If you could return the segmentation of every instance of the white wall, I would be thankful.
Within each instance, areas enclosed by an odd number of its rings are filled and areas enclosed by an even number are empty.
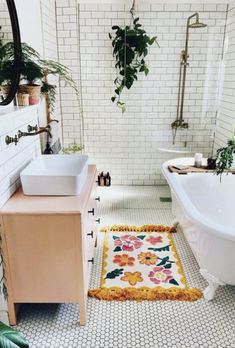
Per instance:
[[[215,146],[215,150],[222,146],[226,145],[228,139],[232,138],[234,134],[235,128],[235,2],[234,5],[229,6],[226,30],[223,59],[221,64],[222,68],[222,87],[220,100],[220,104],[218,112],[216,131]]]
[[[13,136],[17,133],[18,130],[27,131],[27,125],[29,124],[34,125],[38,123],[38,111],[37,107],[33,106],[34,107],[18,108],[17,111],[1,108],[0,111],[0,209],[20,185],[20,178],[19,180],[20,171],[34,158],[40,153],[40,145],[39,136],[22,138],[16,147],[14,144],[6,145],[5,140],[6,135]],[[7,304],[2,294],[0,297],[0,320],[8,324],[7,308]],[[2,275],[2,267],[0,267],[0,280]]]
[[[40,125],[46,124],[44,104],[41,105],[17,108],[0,106],[0,209],[4,204],[16,190],[20,185],[19,175],[21,170],[34,158],[39,155],[41,151],[40,146],[40,141],[39,136],[21,138],[17,146],[13,144],[7,146],[5,143],[5,135],[14,136],[18,130],[27,131],[27,124],[33,125],[38,124],[40,118]],[[31,2],[29,7],[29,1],[16,0],[18,13],[20,18],[21,32],[22,39],[31,45],[41,53],[43,57],[45,56],[52,59],[57,59],[56,25],[55,16],[55,5],[54,0],[47,1],[45,0]],[[2,32],[9,32],[9,22],[4,0],[0,0],[0,23],[3,27]],[[3,296],[0,294],[0,320],[8,324],[7,304]],[[2,268],[0,264],[0,280],[2,276]],[[8,35],[4,35],[7,40],[12,38]]]
[[[25,42],[31,46],[36,50],[42,55],[44,54],[43,39],[41,15],[41,1],[35,0],[15,0],[15,3],[17,11],[20,28],[21,34],[21,38],[22,42]]]
[[[176,139],[176,149],[183,149],[186,140],[187,148],[193,152],[199,151],[208,157],[212,147],[212,135],[215,125],[217,107],[216,102],[218,74],[223,42],[224,24],[226,16],[226,4],[154,4],[150,2],[137,4],[137,14],[147,33],[151,36],[157,35],[160,47],[151,46],[147,60],[150,70],[148,77],[141,76],[130,91],[123,93],[123,98],[126,102],[127,110],[124,116],[110,100],[114,90],[113,80],[116,78],[115,61],[112,55],[112,47],[108,35],[112,26],[116,24],[124,26],[130,22],[130,5],[112,3],[102,4],[80,4],[79,22],[80,26],[81,72],[85,127],[85,149],[91,161],[97,163],[99,170],[110,170],[114,184],[147,185],[164,183],[160,169],[161,163],[175,155],[160,152],[159,148],[172,148],[172,133],[170,125],[176,116],[180,52],[184,48],[187,17],[196,11],[200,13],[201,20],[209,25],[206,29],[190,29],[189,55],[189,66],[187,74],[184,115],[184,119],[190,124],[189,131],[180,130]],[[76,52],[77,41],[76,30],[75,16],[76,12],[75,1],[59,0],[57,4],[59,11],[57,10],[59,50],[60,56],[78,75],[79,71],[79,58]],[[78,104],[65,88],[63,99],[64,134],[65,142],[79,141],[79,117]]]
[[[29,5],[29,0],[15,0],[16,4],[21,34],[22,42],[26,42],[40,53],[41,57],[58,61],[57,41],[56,24],[56,17],[55,0],[31,0]],[[61,122],[60,100],[59,81],[58,77],[53,77],[49,76],[49,83],[57,85],[57,97],[56,110],[53,116]],[[45,99],[42,99],[40,107],[40,114],[39,120],[40,126],[47,126],[47,116]],[[42,150],[44,150],[46,141],[46,136],[44,133],[41,137],[42,145]],[[61,125],[59,128],[59,135],[61,139]],[[56,136],[52,141],[57,141],[57,133]]]

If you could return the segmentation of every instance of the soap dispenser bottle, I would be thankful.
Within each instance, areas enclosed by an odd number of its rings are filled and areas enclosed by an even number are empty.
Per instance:
[[[107,172],[106,177],[106,184],[105,182],[106,186],[111,186],[111,178],[109,172]]]

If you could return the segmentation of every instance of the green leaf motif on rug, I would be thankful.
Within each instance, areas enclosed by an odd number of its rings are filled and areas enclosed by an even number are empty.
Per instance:
[[[159,251],[159,252],[162,251],[169,251],[170,249],[170,245],[171,247],[170,243],[169,245],[163,247],[157,248],[148,248],[148,250],[151,250],[156,252]]]
[[[169,260],[169,256],[165,257],[162,259],[162,261],[156,266],[164,266]]]
[[[113,239],[115,240],[121,238],[118,236],[113,235]]]
[[[171,279],[169,282],[170,284],[179,286],[178,282],[174,279]]]
[[[113,279],[117,277],[118,277],[123,274],[123,270],[125,269],[121,268],[123,269],[116,269],[111,272],[107,273],[107,274],[105,278],[106,279]]]
[[[143,239],[147,236],[145,235],[140,235],[136,237],[142,240],[145,240]]]
[[[164,266],[165,269],[170,269],[172,266],[172,264],[170,263],[166,264]]]
[[[112,251],[117,252],[122,250],[122,248],[118,246]]]

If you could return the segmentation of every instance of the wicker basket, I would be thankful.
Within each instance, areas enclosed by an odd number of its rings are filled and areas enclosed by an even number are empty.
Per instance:
[[[34,105],[39,103],[40,97],[41,86],[39,85],[34,84],[30,85],[24,84],[23,85],[19,85],[19,93],[25,94],[29,94],[29,105]]]

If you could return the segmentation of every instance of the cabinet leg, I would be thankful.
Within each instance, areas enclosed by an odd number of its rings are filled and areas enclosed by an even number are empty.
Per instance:
[[[83,301],[85,302],[79,304],[80,314],[80,324],[81,326],[85,326],[87,322],[86,304],[86,301]]]
[[[10,303],[8,300],[8,311],[9,321],[10,325],[17,325],[17,321],[16,310],[15,305],[14,303]]]

